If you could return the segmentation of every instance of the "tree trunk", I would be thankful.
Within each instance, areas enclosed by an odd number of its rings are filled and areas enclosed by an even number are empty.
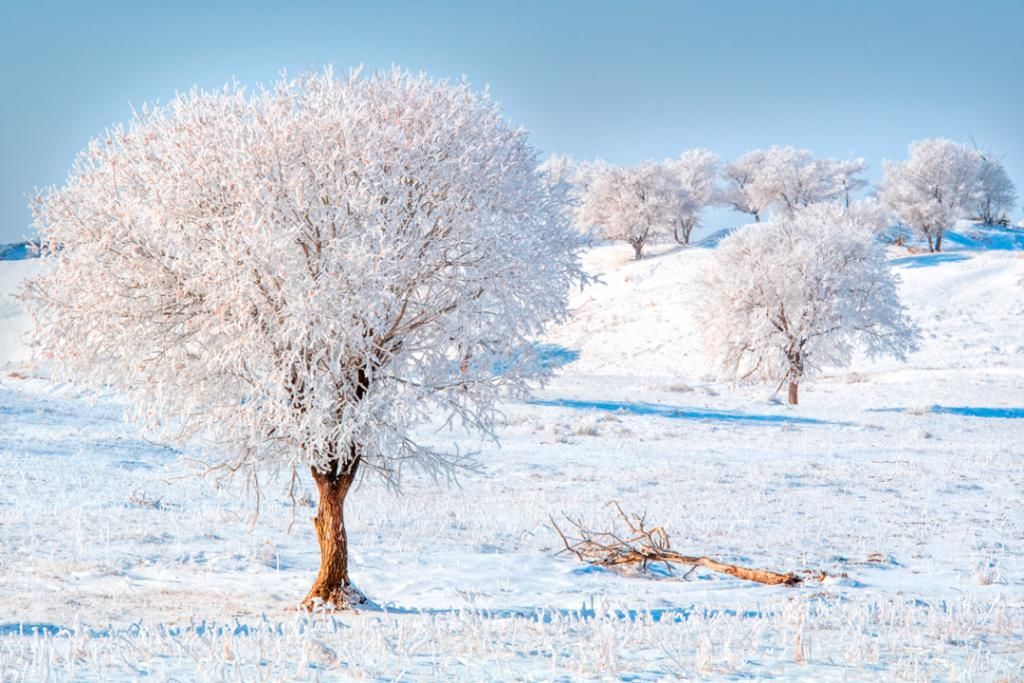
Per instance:
[[[692,228],[685,225],[677,225],[673,229],[673,236],[676,243],[686,246],[688,246],[691,233],[692,233]]]
[[[935,250],[934,242],[931,232],[926,233],[928,244],[929,252],[934,252]]]
[[[942,243],[943,237],[943,230],[939,229],[936,234],[935,247],[934,252],[941,252]]]
[[[343,467],[343,471],[338,472],[339,464],[332,473],[323,473],[312,467],[312,474],[319,493],[319,507],[313,520],[321,553],[321,562],[319,572],[313,585],[302,604],[307,609],[313,609],[319,603],[332,604],[338,609],[346,609],[350,607],[358,593],[351,585],[348,573],[347,537],[344,525],[344,501],[354,480],[359,460],[355,458]]]
[[[798,384],[795,382],[789,382],[788,387],[788,403],[792,405],[798,405]]]
[[[753,215],[755,219],[755,222],[759,224],[760,220],[759,212],[753,212]]]
[[[635,252],[635,260],[641,260],[642,258],[643,242],[634,242],[633,245]]]

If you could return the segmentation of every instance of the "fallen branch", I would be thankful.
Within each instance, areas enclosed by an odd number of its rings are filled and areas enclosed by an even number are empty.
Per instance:
[[[706,556],[687,556],[672,550],[667,533],[662,526],[647,528],[645,514],[626,514],[617,501],[612,501],[606,506],[614,506],[626,525],[629,533],[622,535],[608,531],[594,531],[586,527],[581,520],[575,520],[563,514],[567,522],[575,529],[576,537],[571,538],[564,533],[552,516],[549,520],[565,546],[559,553],[569,552],[582,561],[592,565],[607,566],[637,565],[644,570],[651,563],[663,563],[671,573],[673,564],[704,568],[736,577],[740,579],[771,585],[795,585],[802,582],[803,578],[794,573],[780,573],[721,562]],[[814,576],[819,580],[825,577],[824,572]]]

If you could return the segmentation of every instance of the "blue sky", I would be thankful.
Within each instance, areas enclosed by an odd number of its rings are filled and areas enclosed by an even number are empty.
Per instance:
[[[1024,0],[944,2],[853,1],[701,2],[331,2],[59,2],[3,0],[0,15],[2,107],[0,111],[0,242],[14,241],[29,233],[28,196],[35,187],[62,183],[76,153],[106,126],[130,118],[129,104],[164,99],[195,84],[214,88],[235,77],[245,84],[272,81],[283,67],[293,72],[326,64],[380,68],[395,64],[441,77],[467,76],[474,85],[488,84],[510,119],[530,130],[540,149],[621,163],[674,156],[687,147],[705,146],[730,159],[752,148],[781,144],[804,146],[823,156],[865,156],[872,182],[880,177],[882,158],[902,158],[908,141],[934,135],[975,142],[1003,156],[1013,181],[1024,186]],[[741,217],[717,211],[709,222],[712,228],[739,221]]]

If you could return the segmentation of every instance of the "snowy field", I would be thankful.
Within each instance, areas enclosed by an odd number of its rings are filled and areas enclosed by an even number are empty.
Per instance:
[[[310,616],[295,609],[316,574],[319,556],[311,523],[315,490],[307,478],[293,507],[286,478],[262,484],[259,519],[244,484],[195,477],[191,456],[147,442],[122,421],[116,397],[87,397],[26,370],[19,335],[26,321],[8,295],[36,262],[0,263],[0,680],[274,680],[401,679],[527,680],[725,678],[832,680],[1018,680],[1024,677],[1024,453],[1024,258],[1012,231],[982,241],[953,236],[948,253],[930,255],[891,250],[904,301],[923,331],[922,348],[905,363],[860,361],[801,387],[802,406],[789,407],[771,398],[772,387],[731,387],[711,380],[687,311],[688,286],[715,241],[690,249],[661,247],[634,263],[628,246],[599,247],[586,254],[587,267],[603,280],[574,297],[574,319],[548,336],[544,351],[559,373],[531,402],[509,404],[500,449],[447,432],[422,434],[423,439],[480,449],[481,471],[464,473],[454,488],[412,473],[399,496],[368,479],[349,497],[347,514],[353,579],[378,605],[355,613]],[[566,513],[601,528],[614,520],[605,505],[611,499],[665,527],[678,551],[782,571],[825,571],[830,578],[796,587],[767,587],[711,573],[630,575],[583,565],[564,554],[547,517]]]

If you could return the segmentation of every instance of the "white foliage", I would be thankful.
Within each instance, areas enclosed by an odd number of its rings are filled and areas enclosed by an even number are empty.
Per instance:
[[[763,381],[798,383],[826,366],[846,366],[857,344],[863,346],[869,354],[891,353],[901,358],[914,347],[916,333],[897,298],[895,277],[890,273],[882,248],[873,238],[874,223],[859,211],[847,211],[835,204],[818,204],[798,210],[791,216],[779,216],[764,224],[748,226],[722,240],[711,261],[699,278],[693,309],[707,355],[715,361],[723,379],[734,381]]]
[[[572,186],[575,182],[576,169],[577,165],[574,159],[570,155],[552,154],[539,164],[538,168],[547,184],[554,186]]]
[[[930,249],[940,252],[944,232],[958,220],[968,217],[972,206],[976,205],[982,194],[980,176],[983,158],[978,151],[969,146],[939,138],[922,140],[911,143],[908,148],[908,159],[900,162],[884,161],[884,176],[879,191],[879,199],[897,215],[902,222],[911,226],[927,239]]]
[[[22,295],[37,324],[33,343],[59,374],[89,385],[117,387],[129,397],[135,417],[173,442],[197,440],[214,447],[211,456],[229,467],[345,464],[356,458],[391,478],[408,459],[430,468],[453,464],[449,458],[410,441],[409,430],[438,409],[448,420],[491,435],[496,401],[503,392],[523,395],[528,380],[544,373],[531,357],[531,341],[548,323],[566,315],[568,288],[582,279],[576,253],[580,240],[567,223],[560,198],[537,172],[538,160],[523,131],[508,125],[485,93],[396,70],[365,77],[356,72],[337,80],[330,70],[289,80],[250,95],[237,87],[180,95],[165,106],[145,107],[130,123],[92,141],[77,160],[66,185],[39,198],[36,223],[46,246],[48,270],[28,282]]]

